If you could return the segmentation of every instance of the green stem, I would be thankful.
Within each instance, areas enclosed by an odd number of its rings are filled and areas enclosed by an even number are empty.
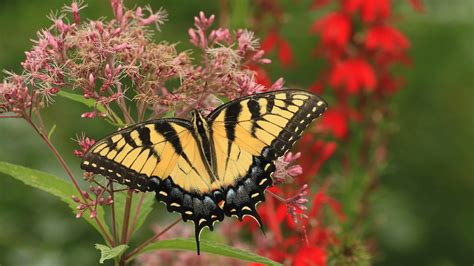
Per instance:
[[[109,184],[110,188],[109,187],[110,191],[109,191],[111,198],[112,202],[111,207],[112,217],[113,235],[115,245],[118,245],[118,241],[117,226],[116,220],[115,205],[114,191],[113,184],[112,180]]]
[[[128,189],[127,194],[127,196],[125,206],[123,221],[122,229],[121,242],[122,244],[126,244],[127,242],[128,229],[129,225],[130,215],[131,208],[133,196],[133,189]]]
[[[131,226],[130,224],[129,231],[127,237],[127,242],[130,240],[133,233],[135,229],[135,225],[136,225],[141,208],[143,204],[144,198],[145,200],[146,193],[140,193],[142,194],[137,205],[132,221]]]
[[[125,102],[123,98],[124,97],[119,97],[118,101],[117,102],[118,105],[124,115],[125,120],[127,125],[133,124],[135,123],[128,110]],[[123,94],[122,87],[121,89],[121,84],[118,84],[117,87],[118,92]]]
[[[133,258],[136,255],[142,251],[145,247],[154,242],[161,236],[172,228],[181,221],[182,221],[182,218],[179,218],[163,230],[144,242],[132,251],[122,259],[123,261],[127,262]]]

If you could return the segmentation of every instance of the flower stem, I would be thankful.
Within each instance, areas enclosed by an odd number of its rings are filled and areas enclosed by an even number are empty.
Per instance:
[[[127,194],[127,198],[126,198],[124,214],[123,221],[122,229],[121,242],[122,244],[126,244],[127,242],[128,229],[129,225],[130,215],[131,208],[133,197],[133,189],[128,189]]]
[[[109,189],[110,189],[109,193],[111,197],[112,202],[111,207],[112,217],[113,235],[115,245],[118,245],[118,241],[117,226],[116,220],[115,205],[114,191],[113,182],[109,182]]]
[[[25,119],[35,130],[43,140],[52,152],[59,162],[70,178],[74,186],[79,193],[85,203],[88,200],[83,196],[82,191],[77,181],[72,172],[62,157],[48,138],[33,122],[32,120],[25,116]],[[94,219],[96,222],[102,234],[105,238],[107,244],[112,245],[114,243],[109,235],[105,230],[105,229],[99,219]],[[89,210],[92,211],[92,207],[88,206]]]
[[[282,203],[287,203],[287,199],[284,198],[268,190],[265,192],[268,193],[272,196],[278,200],[284,202]]]
[[[129,241],[135,229],[135,225],[136,225],[141,208],[146,195],[146,193],[140,193],[142,194],[140,198],[135,211],[134,214],[131,225],[130,224],[129,231],[127,237],[127,242]]]
[[[133,124],[135,123],[128,110],[125,102],[123,98],[119,98],[117,101],[117,103],[123,114],[127,125]],[[118,92],[123,94],[122,87],[121,89],[121,84],[117,84],[117,88]]]
[[[182,221],[182,218],[179,218],[160,232],[156,234],[152,237],[144,242],[136,248],[123,258],[123,260],[127,262],[128,261],[136,255],[143,249],[150,244],[154,242],[161,236],[172,228],[181,221]]]

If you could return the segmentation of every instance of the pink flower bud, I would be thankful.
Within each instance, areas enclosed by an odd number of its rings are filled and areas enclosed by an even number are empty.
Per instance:
[[[111,35],[113,36],[117,36],[121,33],[122,29],[120,28],[116,28],[112,33]]]
[[[141,7],[137,7],[135,13],[136,16],[138,17],[142,17],[143,15],[142,8]]]
[[[111,196],[108,196],[106,199],[105,204],[108,205],[112,204],[114,201],[113,201]]]
[[[287,174],[293,177],[300,175],[303,173],[303,168],[299,165],[294,165],[290,167],[287,170]]]
[[[61,90],[59,88],[55,87],[51,88],[49,90],[50,95],[51,94],[55,94],[59,92]]]
[[[96,112],[88,112],[81,114],[81,118],[83,118],[90,119],[95,118],[96,114]]]
[[[96,28],[100,34],[102,34],[104,29],[103,27],[103,23],[100,21],[99,20],[96,24]]]
[[[97,215],[97,212],[94,210],[93,210],[90,215],[91,220],[92,219],[95,219]]]
[[[111,66],[108,64],[106,64],[105,69],[105,73],[108,78],[111,78],[112,77],[112,73]]]
[[[82,158],[83,156],[83,152],[78,150],[74,150],[73,153],[74,155],[79,157]]]
[[[72,195],[72,198],[74,202],[79,203],[80,201],[80,199],[74,195]]]
[[[79,6],[77,2],[72,2],[70,8],[73,15],[73,18],[76,25],[79,25],[80,23],[80,19],[79,10],[80,10]]]
[[[145,26],[153,23],[158,21],[159,17],[157,14],[153,14],[151,15],[147,18],[143,19],[140,20],[139,24],[143,26]]]
[[[83,211],[81,211],[77,213],[75,217],[78,219],[82,217],[83,213]]]
[[[115,45],[112,49],[112,50],[117,51],[115,52],[126,50],[124,49],[129,49],[130,47],[130,45],[126,43],[122,43],[122,44]]]
[[[91,72],[89,75],[89,86],[92,88],[96,87],[95,86],[95,77]]]
[[[284,81],[284,79],[283,78],[279,78],[270,88],[271,91],[275,90],[279,90],[283,87]]]
[[[90,199],[89,193],[88,192],[83,190],[82,192],[81,190],[81,194],[82,194],[84,198],[89,199]]]

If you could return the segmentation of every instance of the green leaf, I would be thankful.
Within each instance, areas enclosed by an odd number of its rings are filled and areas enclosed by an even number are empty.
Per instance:
[[[63,90],[62,90],[58,92],[59,97],[60,96],[69,99],[73,101],[81,103],[91,108],[95,108],[100,112],[105,113],[109,113],[106,109],[102,104],[97,104],[97,102],[93,99],[87,99],[80,95],[74,93],[70,93]],[[110,110],[111,111],[110,115],[112,115],[118,122],[117,126],[124,126],[123,122],[114,112]],[[107,121],[109,122],[115,125],[116,124],[111,121]]]
[[[231,258],[233,258],[250,262],[254,262],[269,265],[281,265],[281,264],[262,256],[255,254],[251,252],[238,249],[222,244],[216,242],[212,242],[204,240],[201,240],[200,244],[201,246],[201,252],[219,255]],[[146,247],[142,250],[142,253],[157,250],[185,250],[196,251],[196,243],[194,239],[173,239],[171,240],[162,240],[151,244]]]
[[[103,264],[105,260],[107,260],[112,259],[121,255],[128,247],[128,245],[120,245],[113,248],[111,248],[105,245],[99,244],[97,244],[95,245],[96,249],[100,250],[101,254],[100,263]]]
[[[95,100],[93,99],[87,99],[85,98],[81,95],[73,93],[70,93],[63,90],[61,90],[57,93],[58,95],[71,100],[77,102],[81,103],[87,106],[92,108],[95,107],[98,111],[103,112],[107,112],[104,106],[100,105],[97,105]]]
[[[69,205],[74,212],[76,212],[77,203],[72,200],[72,195],[77,195],[78,192],[73,185],[65,180],[47,173],[16,165],[5,162],[0,162],[0,173],[8,175],[32,187],[39,189],[57,197]],[[98,219],[102,224],[106,232],[110,233],[104,218],[104,211],[102,207],[98,205],[97,210],[97,215],[95,219]],[[101,233],[97,224],[94,220],[87,217],[82,217],[90,224],[100,233]]]
[[[144,197],[137,219],[134,229],[133,233],[137,231],[143,224],[146,218],[152,210],[154,202],[156,201],[153,193],[146,193],[142,192],[138,194],[133,193],[133,198],[131,207],[130,220],[129,225],[131,225],[134,215],[141,197]],[[118,232],[121,232],[123,224],[123,220],[125,208],[125,204],[127,195],[127,191],[123,191],[114,194],[114,202],[116,210],[116,217],[119,217],[116,220]]]

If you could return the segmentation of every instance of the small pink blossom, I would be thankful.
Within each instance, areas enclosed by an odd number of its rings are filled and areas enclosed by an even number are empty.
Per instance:
[[[81,113],[81,118],[91,119],[96,117],[97,113],[94,111],[92,112],[86,112],[82,114]]]
[[[305,214],[307,209],[306,205],[308,202],[307,196],[308,194],[308,190],[307,192],[308,185],[306,184],[300,188],[294,196],[286,200],[288,214],[291,216],[295,224],[298,223],[299,218],[300,219],[305,219],[309,217]]]
[[[90,148],[92,146],[95,144],[95,140],[85,136],[83,133],[81,136],[76,138],[76,142],[79,144],[80,148],[80,150],[74,150],[74,155],[75,155],[82,158],[85,152],[87,152]]]
[[[299,175],[303,174],[303,168],[298,164],[293,164],[297,159],[301,157],[301,153],[299,152],[295,154],[288,152],[283,156],[279,157],[275,162],[276,171],[273,174],[273,179],[278,183],[285,183]]]

